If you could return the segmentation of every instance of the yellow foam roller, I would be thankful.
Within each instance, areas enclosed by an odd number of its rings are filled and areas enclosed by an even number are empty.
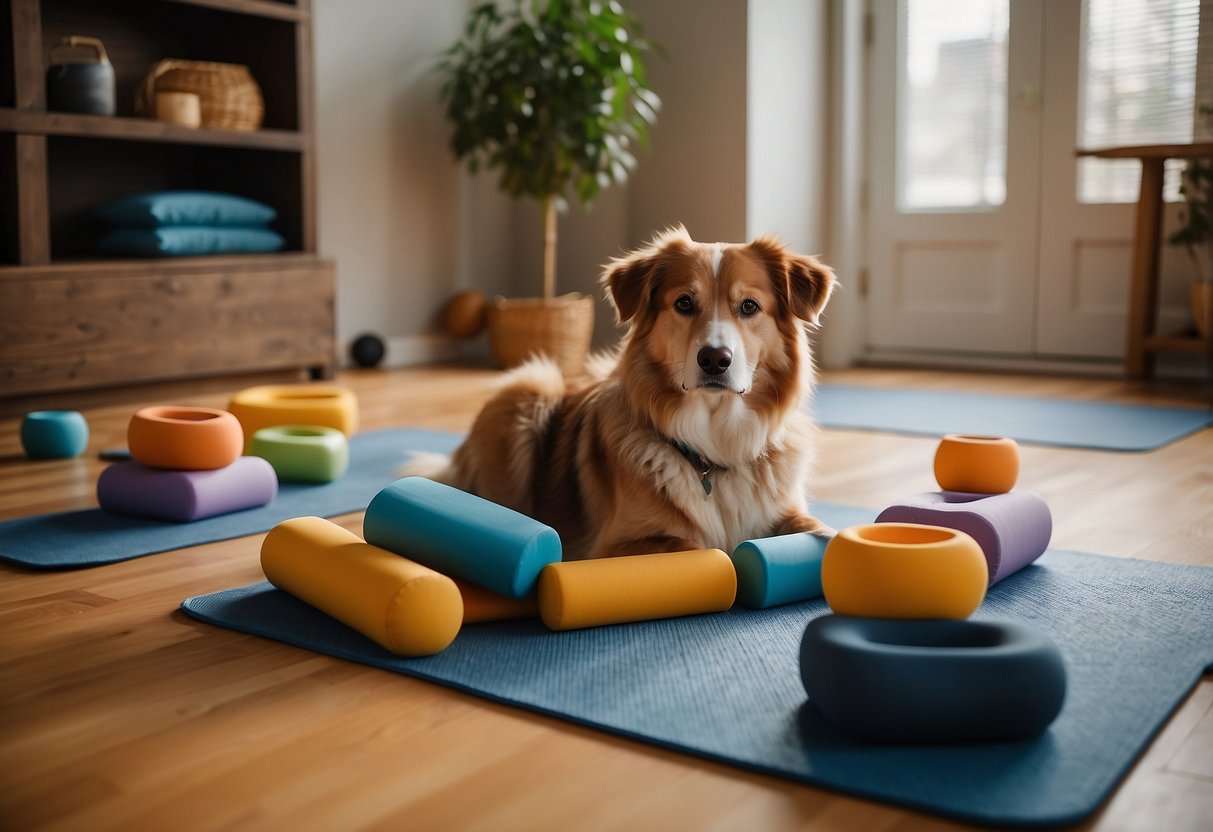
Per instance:
[[[339,430],[348,437],[357,432],[359,417],[357,399],[351,390],[336,385],[319,383],[282,385],[266,385],[247,388],[234,395],[227,408],[241,423],[245,440],[245,453],[249,453],[255,433],[264,428],[285,425],[330,427]]]
[[[461,593],[450,578],[381,548],[365,543],[356,534],[320,517],[299,517],[280,523],[268,532],[261,549],[261,566],[270,583],[353,628],[397,655],[417,657],[434,654],[449,646],[460,630],[464,613]]]
[[[546,626],[553,630],[566,630],[727,610],[734,602],[737,585],[735,570],[728,555],[717,549],[700,550],[553,563],[543,569],[538,583],[539,613]]]

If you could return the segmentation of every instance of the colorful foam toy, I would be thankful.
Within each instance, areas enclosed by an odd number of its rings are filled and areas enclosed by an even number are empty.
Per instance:
[[[825,598],[837,615],[906,619],[965,619],[977,609],[984,597],[988,583],[986,560],[979,545],[971,536],[955,529],[907,523],[874,523],[850,527],[839,532],[827,546],[822,565],[822,584]]]
[[[235,415],[243,427],[246,439],[245,452],[251,451],[252,437],[263,428],[281,425],[302,425],[332,427],[349,437],[358,431],[358,404],[353,392],[346,388],[327,384],[311,383],[291,385],[267,385],[248,388],[236,394],[229,403],[228,410]]]
[[[241,425],[231,413],[213,408],[173,406],[152,406],[137,411],[128,422],[127,441],[132,459],[146,466],[174,470],[216,470],[232,464],[242,453],[244,437]]]
[[[32,411],[24,415],[19,430],[21,445],[30,459],[65,459],[81,455],[87,447],[89,436],[89,428],[84,416],[77,411]]]
[[[259,429],[253,436],[249,453],[271,462],[281,482],[328,483],[340,478],[349,467],[349,444],[345,434],[337,429],[319,426],[282,425]]]
[[[813,620],[806,629],[801,645],[800,664],[802,681],[813,705],[833,727],[856,739],[880,743],[944,743],[1025,740],[1039,734],[1058,716],[1065,698],[1066,672],[1059,649],[1045,634],[1012,622],[908,621],[828,615]]]
[[[540,615],[546,627],[558,631],[727,610],[734,603],[737,587],[736,574],[729,556],[716,548],[681,552],[639,555],[556,563],[547,566],[540,575],[538,592]]]
[[[277,496],[278,481],[272,466],[260,457],[239,457],[233,464],[218,469],[203,471],[186,471],[152,468],[135,461],[115,463],[102,472],[97,482],[97,497],[101,508],[112,513],[180,522],[186,522],[265,505]]]
[[[1046,550],[1052,534],[1052,516],[1043,498],[1030,491],[1018,491],[996,494],[976,494],[945,491],[919,494],[886,508],[876,519],[877,523],[895,522],[924,524],[947,527],[967,533],[977,541],[986,559],[990,586],[1038,559]]]
[[[991,494],[1010,492],[1014,487],[1019,476],[1020,458],[1018,445],[1012,438],[950,434],[943,437],[937,449],[934,461],[934,474],[942,490],[955,492]]]
[[[364,519],[364,536],[368,543],[402,554],[436,570],[512,598],[521,598],[533,590],[542,568],[562,558],[561,540],[555,530],[522,514],[460,490],[423,478],[410,476],[385,487],[368,505]]]
[[[744,541],[735,548],[731,556],[737,575],[737,602],[747,607],[761,609],[815,598],[823,595],[821,575],[823,558],[829,539],[808,533],[798,533]]]
[[[539,617],[539,610],[537,592],[532,592],[520,598],[514,598],[496,593],[474,584],[456,579],[455,583],[462,595],[464,608],[463,620],[464,624],[482,623],[522,619]]]
[[[365,543],[352,532],[319,517],[299,517],[281,523],[268,532],[261,547],[261,565],[270,583],[360,632],[396,655],[415,657],[431,655],[444,649],[456,638],[465,617],[462,596],[451,579],[396,554]]]

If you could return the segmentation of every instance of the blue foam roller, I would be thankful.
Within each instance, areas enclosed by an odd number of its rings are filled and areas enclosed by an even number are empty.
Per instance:
[[[408,477],[387,486],[368,505],[364,519],[364,538],[368,543],[392,551],[452,577],[461,578],[503,595],[518,599],[533,590],[544,566],[561,560],[562,546],[556,530],[520,513],[449,486],[419,477]]]
[[[277,497],[278,481],[274,469],[267,461],[258,457],[244,456],[221,469],[184,471],[152,468],[133,461],[116,463],[102,472],[97,484],[97,497],[101,508],[111,513],[186,522],[266,505]]]
[[[823,558],[828,539],[806,532],[744,541],[731,553],[738,580],[737,601],[745,606],[760,609],[821,597],[823,593],[821,575]]]

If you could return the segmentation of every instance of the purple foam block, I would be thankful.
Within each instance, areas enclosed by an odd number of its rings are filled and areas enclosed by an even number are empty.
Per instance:
[[[1045,551],[1051,538],[1052,520],[1048,506],[1041,497],[1030,491],[1020,491],[991,495],[943,491],[919,494],[886,508],[877,518],[876,522],[907,522],[947,527],[967,533],[977,541],[987,560],[990,586],[1034,561]]]
[[[276,497],[278,486],[277,476],[271,464],[261,457],[242,456],[229,466],[214,470],[185,471],[154,469],[133,461],[116,463],[102,472],[97,485],[97,496],[101,508],[112,513],[176,521],[191,521],[265,505]]]

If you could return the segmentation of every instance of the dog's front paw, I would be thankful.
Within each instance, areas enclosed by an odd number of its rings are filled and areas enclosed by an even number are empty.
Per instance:
[[[832,538],[837,534],[836,530],[817,519],[807,514],[795,514],[783,519],[774,532],[774,536],[798,533],[810,533],[826,539]]]

